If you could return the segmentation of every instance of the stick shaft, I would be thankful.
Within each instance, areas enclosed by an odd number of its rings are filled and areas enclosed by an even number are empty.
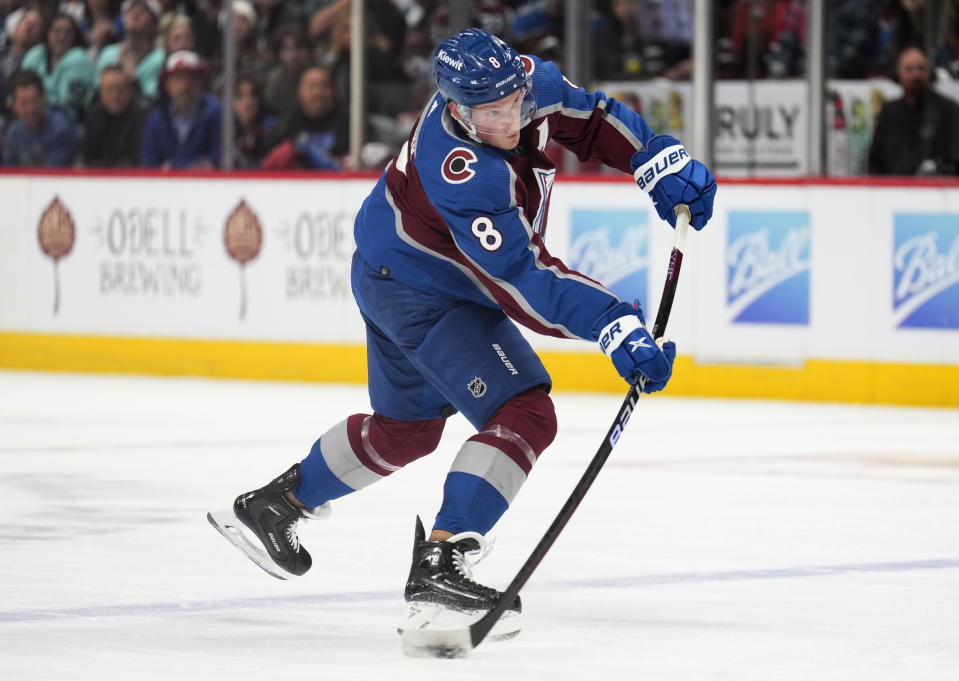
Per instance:
[[[654,340],[663,337],[672,306],[678,281],[679,272],[681,268],[686,237],[689,225],[689,215],[688,210],[678,210],[676,230],[674,237],[674,242],[669,261],[664,288],[652,333]]]
[[[544,535],[498,601],[496,606],[479,620],[470,626],[470,636],[473,648],[480,644],[501,616],[513,601],[547,553],[569,521],[602,468],[623,431],[638,401],[644,381],[631,384],[629,391],[603,441],[578,483]],[[653,338],[660,338],[665,332],[674,297],[682,262],[682,257],[689,220],[688,211],[677,211],[677,225],[666,280],[653,331]]]

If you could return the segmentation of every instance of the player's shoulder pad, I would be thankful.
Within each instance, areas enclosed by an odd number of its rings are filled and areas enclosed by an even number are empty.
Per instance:
[[[521,55],[524,66],[531,77],[536,92],[537,104],[537,118],[544,112],[550,113],[558,107],[561,107],[566,98],[569,90],[580,90],[581,88],[567,79],[554,62],[545,61],[534,55]]]
[[[498,212],[510,207],[512,200],[512,176],[508,164],[498,152],[488,147],[457,136],[452,127],[455,123],[448,112],[438,108],[431,111],[424,121],[417,140],[414,162],[424,189],[434,205],[466,211],[489,212]]]

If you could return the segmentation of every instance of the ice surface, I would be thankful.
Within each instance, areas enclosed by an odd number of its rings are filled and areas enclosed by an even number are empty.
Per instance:
[[[334,503],[332,518],[303,526],[299,535],[314,557],[314,569],[303,578],[282,582],[264,574],[219,536],[206,521],[205,512],[227,507],[235,495],[264,483],[304,456],[319,433],[350,413],[368,410],[365,388],[349,386],[0,372],[0,679],[75,681],[202,679],[410,679],[679,680],[954,681],[959,678],[959,411],[946,410],[644,397],[623,438],[572,521],[524,590],[524,631],[514,641],[484,643],[466,660],[410,659],[402,655],[397,633],[416,513],[433,519],[446,469],[470,427],[461,417],[451,418],[439,451],[373,487]],[[497,547],[476,571],[479,580],[504,588],[546,529],[595,451],[622,398],[554,393],[561,429],[507,515],[494,530]]]

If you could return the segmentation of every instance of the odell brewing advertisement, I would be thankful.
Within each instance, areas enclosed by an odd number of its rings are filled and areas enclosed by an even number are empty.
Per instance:
[[[198,249],[202,248],[210,228],[200,216],[185,207],[172,208],[156,205],[130,205],[118,203],[86,216],[89,221],[83,236],[91,241],[98,255],[98,289],[101,297],[136,299],[163,298],[192,298],[201,294],[203,286],[203,269],[197,258]]]
[[[243,199],[227,218],[224,228],[224,245],[229,256],[239,264],[240,272],[240,299],[239,316],[241,320],[246,317],[247,296],[245,270],[246,264],[258,256],[262,247],[263,239],[263,232],[262,227],[255,213]]]
[[[65,332],[212,338],[238,336],[268,339],[335,341],[355,337],[362,326],[350,293],[350,261],[353,250],[352,225],[355,212],[369,188],[369,180],[327,184],[323,192],[310,191],[307,183],[258,184],[197,179],[152,179],[113,182],[114,191],[102,191],[106,181],[86,178],[40,178],[30,197],[34,236],[30,273],[31,314],[37,327]]]
[[[321,302],[332,300],[350,302],[352,297],[348,266],[344,271],[343,263],[349,263],[354,249],[352,233],[355,210],[319,210],[302,210],[283,220],[275,235],[284,258],[284,296],[289,301]]]
[[[41,216],[38,228],[38,239],[41,250],[46,255],[53,260],[54,288],[53,315],[59,312],[60,286],[59,270],[57,266],[58,261],[71,252],[75,241],[75,227],[69,211],[56,196]]]

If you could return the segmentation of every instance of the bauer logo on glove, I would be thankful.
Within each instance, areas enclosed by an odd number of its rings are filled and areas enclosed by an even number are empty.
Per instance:
[[[642,166],[636,169],[634,176],[640,188],[648,192],[653,189],[661,177],[667,174],[675,173],[682,169],[691,160],[685,148],[680,145],[674,145],[663,150]]]
[[[634,177],[639,187],[649,194],[660,217],[675,228],[676,224],[675,208],[679,205],[688,205],[690,212],[690,225],[697,230],[702,229],[712,216],[716,185],[715,179],[706,166],[690,157],[685,149],[677,139],[668,135],[655,135],[648,140],[645,150],[635,152],[631,159],[631,165],[634,169]]]
[[[604,313],[595,323],[594,329],[598,329],[597,336],[601,350],[611,359],[619,375],[628,382],[633,382],[640,377],[644,378],[643,392],[650,393],[663,389],[670,378],[676,352],[675,345],[672,341],[655,342],[646,328],[642,310],[638,304],[618,303]]]
[[[629,315],[620,318],[608,325],[602,332],[599,343],[603,352],[608,355],[617,347],[622,343],[623,339],[635,330],[642,327],[640,321],[635,315]]]

